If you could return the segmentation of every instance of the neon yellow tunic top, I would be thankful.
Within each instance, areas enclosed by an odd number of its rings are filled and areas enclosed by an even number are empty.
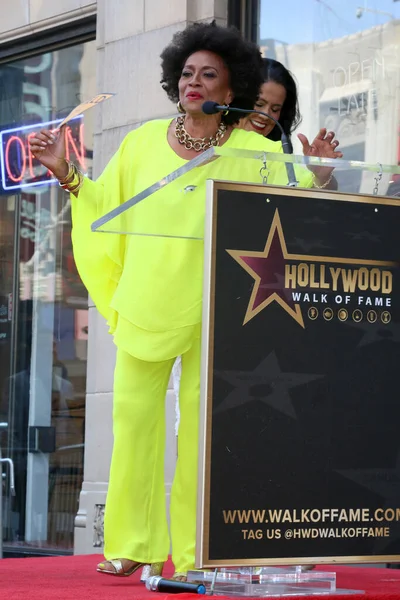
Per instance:
[[[90,231],[92,222],[188,162],[177,155],[168,144],[167,135],[170,120],[154,120],[129,133],[96,182],[86,178],[77,198],[71,195],[73,224],[72,237],[75,260],[82,280],[99,311],[106,319],[117,346],[142,360],[155,361],[166,360],[186,352],[190,347],[196,330],[201,320],[203,261],[203,240],[167,237],[109,234]],[[251,160],[222,160],[218,159],[193,170],[158,191],[127,211],[122,217],[107,225],[109,230],[203,238],[205,212],[205,183],[207,179],[217,179],[261,183],[259,162]],[[229,147],[282,153],[281,142],[272,142],[255,133],[234,129],[224,146]],[[284,163],[269,164],[268,183],[284,185],[288,182]],[[297,169],[296,174],[301,187],[312,187],[312,175],[307,169]]]

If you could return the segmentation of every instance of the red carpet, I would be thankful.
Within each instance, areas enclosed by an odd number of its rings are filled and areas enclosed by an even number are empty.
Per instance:
[[[150,595],[156,600],[172,600],[174,596],[160,593],[150,593],[139,581],[139,573],[123,579],[99,574],[95,571],[95,566],[101,559],[100,555],[47,558],[6,559],[0,561],[0,600],[149,600]],[[346,567],[336,567],[339,588],[366,590],[364,595],[335,596],[334,598],[345,598],[349,600],[400,600],[400,570]],[[193,599],[194,595],[180,594],[174,597],[179,600]],[[172,566],[168,565],[164,576],[172,576]],[[326,596],[312,596],[313,600],[327,600]],[[334,570],[331,568],[324,567],[324,570]],[[297,600],[292,595],[291,600]]]

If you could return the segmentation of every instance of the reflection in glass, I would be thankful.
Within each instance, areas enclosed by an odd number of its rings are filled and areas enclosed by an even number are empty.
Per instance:
[[[400,4],[389,0],[311,0],[301,4],[301,26],[299,26],[298,2],[294,0],[283,0],[277,9],[270,0],[261,0],[261,11],[259,29],[259,42],[264,55],[282,62],[294,75],[298,83],[300,108],[303,119],[298,130],[309,136],[315,135],[319,128],[324,127],[335,132],[345,159],[396,165],[400,163],[399,142],[400,96],[399,92],[400,60]],[[373,193],[373,174],[360,173],[359,178],[340,181],[341,191]],[[386,194],[394,196],[400,193],[399,176],[384,175],[381,185]],[[295,152],[301,149],[294,135]]]
[[[2,174],[0,189],[0,421],[8,425],[0,431],[0,446],[2,454],[14,459],[17,497],[11,498],[5,485],[3,501],[3,534],[5,556],[21,553],[72,552],[74,523],[83,476],[83,465],[88,311],[86,291],[80,279],[73,259],[71,237],[71,220],[68,195],[56,185],[47,184],[48,174],[28,152],[29,127],[61,118],[79,103],[95,94],[94,74],[95,42],[90,42],[0,66],[0,126]],[[69,156],[91,173],[93,123],[90,112],[83,122],[72,123],[67,139]]]

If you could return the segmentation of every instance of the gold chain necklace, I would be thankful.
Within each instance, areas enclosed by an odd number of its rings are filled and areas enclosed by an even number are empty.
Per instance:
[[[175,130],[175,135],[180,144],[184,145],[185,148],[189,150],[193,149],[197,152],[206,150],[212,146],[217,146],[220,140],[224,135],[228,127],[222,122],[220,124],[216,133],[213,137],[195,138],[191,137],[184,127],[185,118],[182,116],[176,119]]]

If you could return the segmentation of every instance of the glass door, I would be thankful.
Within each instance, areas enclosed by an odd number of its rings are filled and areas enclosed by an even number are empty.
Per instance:
[[[16,237],[16,229],[18,218],[19,197],[15,195],[1,195],[0,200],[0,456],[1,460],[0,465],[0,521],[2,525],[3,535],[7,536],[11,526],[11,506],[20,504],[21,498],[14,496],[15,484],[15,472],[19,475],[21,470],[20,453],[15,451],[22,441],[18,437],[21,431],[20,427],[13,427],[14,419],[12,405],[9,401],[10,396],[11,374],[14,369],[12,358],[14,341],[14,316],[13,311],[16,294],[14,273],[15,255],[17,250]],[[21,420],[25,419],[25,414],[20,413]],[[0,557],[2,554],[2,547],[0,539]],[[15,435],[10,435],[10,431],[15,431]],[[22,485],[17,486],[22,492]]]
[[[15,497],[10,492],[8,465],[3,464],[2,497],[2,535],[4,556],[48,555],[73,552],[74,524],[83,477],[84,437],[88,319],[87,293],[80,279],[73,259],[69,197],[51,178],[50,173],[29,153],[29,136],[36,130],[63,117],[81,101],[95,96],[95,84],[93,70],[95,42],[87,42],[6,65],[0,65],[0,130],[1,159],[0,208],[0,423],[0,444],[3,456],[12,459],[15,471]],[[91,168],[93,130],[90,114],[84,121],[77,119],[67,128],[66,143],[67,156],[88,173]]]
[[[312,0],[302,3],[302,24],[299,28],[298,0],[283,0],[276,11],[273,0],[261,0],[258,39],[264,57],[280,62],[291,71],[297,83],[299,107],[302,120],[292,136],[295,153],[302,153],[302,148],[296,134],[302,131],[311,141],[321,127],[334,131],[345,159],[395,165],[400,163],[399,137],[400,123],[400,89],[399,85],[400,61],[400,2],[393,0]],[[375,182],[374,174],[365,172],[350,180],[347,173],[337,173],[341,191],[372,194]],[[400,182],[398,177],[385,174],[379,184],[379,193],[399,197]],[[289,111],[294,98],[286,96],[280,119],[289,122]],[[270,63],[274,83],[284,82],[282,71]]]

